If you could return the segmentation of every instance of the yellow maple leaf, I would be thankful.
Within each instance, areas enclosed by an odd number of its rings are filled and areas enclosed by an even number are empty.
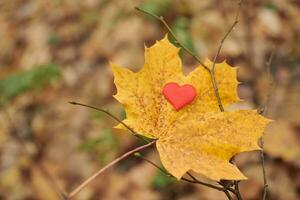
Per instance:
[[[209,72],[200,66],[186,76],[182,72],[182,66],[181,61],[178,55],[179,49],[171,44],[166,37],[149,48],[145,48],[145,66],[138,72],[133,72],[125,68],[112,64],[112,68],[115,78],[114,82],[117,88],[117,93],[114,97],[123,104],[126,112],[126,118],[124,122],[140,134],[149,138],[158,139],[156,144],[163,165],[172,175],[179,179],[189,170],[192,170],[214,180],[226,179],[229,180],[240,180],[246,178],[237,168],[229,162],[230,158],[236,154],[245,151],[249,151],[258,149],[257,140],[261,137],[266,126],[271,121],[259,115],[255,110],[227,112],[220,112]],[[230,104],[239,101],[237,93],[237,88],[238,82],[236,78],[237,73],[237,69],[229,66],[226,62],[216,64],[215,76],[222,102],[225,107]],[[177,111],[164,96],[162,90],[167,83],[176,83],[180,85],[187,84],[193,86],[197,94],[193,101],[189,103]],[[207,59],[205,63],[209,67],[212,63]],[[119,124],[117,128],[126,128]]]

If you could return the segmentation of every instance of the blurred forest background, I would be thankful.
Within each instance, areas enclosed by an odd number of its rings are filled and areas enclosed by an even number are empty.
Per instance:
[[[28,199],[59,200],[58,191],[70,191],[88,177],[113,159],[143,143],[129,134],[123,134],[111,128],[117,123],[104,114],[81,107],[70,105],[67,101],[77,101],[105,108],[120,118],[124,118],[124,112],[121,105],[111,97],[115,92],[109,61],[136,70],[142,67],[144,60],[144,44],[149,46],[164,36],[166,29],[158,22],[136,11],[133,7],[138,6],[158,15],[163,15],[181,41],[193,52],[197,53],[203,60],[207,57],[212,59],[217,50],[220,40],[233,22],[237,7],[237,2],[233,0],[95,0],[0,0],[0,195],[0,199],[19,200]],[[225,43],[219,61],[225,60],[233,66],[239,66],[239,96],[246,101],[231,107],[240,109],[247,108],[264,109],[265,115],[277,121],[268,128],[265,139],[266,168],[270,191],[269,200],[300,200],[300,57],[300,0],[245,0],[241,11],[240,22]],[[223,193],[204,187],[176,181],[165,176],[151,165],[134,156],[121,162],[100,176],[79,194],[75,199],[132,200],[221,200],[226,199]],[[237,164],[250,179],[241,183],[241,190],[245,200],[261,199],[263,180],[259,151],[237,155]],[[189,55],[180,52],[187,72],[199,65]],[[157,152],[150,148],[142,154],[159,165]],[[266,63],[274,50],[274,58],[268,71]]]

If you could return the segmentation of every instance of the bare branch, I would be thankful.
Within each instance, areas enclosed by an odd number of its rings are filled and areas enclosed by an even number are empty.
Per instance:
[[[265,104],[260,111],[260,114],[266,114],[267,110],[267,106],[268,106],[272,91],[273,86],[274,84],[271,73],[270,68],[271,70],[271,65],[273,61],[275,54],[275,48],[274,48],[267,62],[266,63],[267,71],[269,78],[269,90],[267,96],[267,100],[266,98]],[[268,185],[266,172],[265,167],[264,147],[264,141],[262,137],[260,140],[261,149],[260,156],[262,169],[263,175],[263,180],[264,184],[263,189],[263,195],[262,199],[265,200],[266,200],[268,191]]]
[[[196,60],[210,73],[211,79],[212,84],[214,89],[215,95],[217,99],[218,105],[222,113],[224,111],[224,107],[223,107],[216,82],[214,73],[215,69],[215,64],[218,57],[221,51],[223,44],[234,28],[238,22],[239,17],[242,3],[242,0],[238,1],[238,10],[235,19],[234,23],[232,25],[226,33],[222,39],[218,48],[217,53],[216,53],[212,64],[211,69],[201,61],[199,57],[195,55],[188,49],[183,45],[180,42],[174,33],[166,22],[162,16],[158,16],[154,14],[137,7],[135,8],[139,11],[156,19],[162,23],[166,28],[171,35],[175,40],[177,44],[181,47]]]
[[[223,190],[225,194],[229,200],[233,200],[233,199],[228,191],[229,190]]]
[[[193,176],[193,175],[188,172],[186,173],[194,180],[192,180],[182,177],[181,180],[191,183],[195,184],[199,184],[214,189],[221,191],[225,190],[224,189],[223,187],[219,187],[211,184],[200,181]],[[166,171],[162,168],[156,164],[152,161],[141,155],[142,154],[136,153],[135,156],[140,158],[152,165],[158,169],[167,176],[170,177],[177,179],[173,176],[173,175]]]
[[[217,101],[221,112],[224,112],[224,108],[222,104],[218,88],[215,77],[215,65],[218,57],[225,41],[238,23],[240,13],[242,4],[242,0],[238,1],[238,10],[233,23],[229,29],[225,34],[220,43],[216,54],[215,55],[211,68],[208,67],[202,63],[200,59],[181,44],[178,40],[176,36],[163,18],[155,15],[139,8],[135,8],[139,11],[152,17],[153,17],[158,20],[164,25],[175,40],[177,44],[183,48],[183,49],[197,60],[210,74],[212,83]],[[241,196],[239,190],[239,182],[234,180],[235,188],[236,189],[228,188],[224,186],[220,189],[225,193],[228,198],[228,199],[232,200],[232,198],[229,192],[230,191],[234,193],[237,197],[240,200],[241,200]],[[188,173],[195,183],[197,180],[192,177],[191,174]]]
[[[125,127],[135,136],[145,141],[145,142],[149,142],[150,141],[145,138],[141,136],[125,123],[121,120],[116,117],[116,116],[112,114],[108,111],[101,108],[100,108],[93,106],[92,106],[85,104],[72,101],[68,102],[73,105],[77,105],[89,108],[102,112],[106,114],[115,120],[120,123]]]
[[[84,181],[84,182],[77,187],[68,195],[68,199],[71,199],[77,194],[84,188],[92,181],[98,176],[106,170],[108,169],[117,163],[124,159],[133,154],[150,146],[151,146],[156,143],[156,140],[153,140],[153,141],[142,146],[136,148],[128,152],[117,158],[104,167],[102,168],[97,172]]]
[[[196,177],[195,177],[189,172],[187,172],[188,176],[190,176],[194,181],[198,181]]]
[[[214,57],[210,72],[211,77],[213,86],[214,87],[215,95],[217,99],[218,105],[222,113],[223,111],[224,113],[224,108],[222,104],[219,92],[218,87],[216,83],[215,76],[215,65],[218,57],[220,53],[224,43],[227,38],[233,30],[236,25],[238,24],[240,12],[242,5],[242,0],[241,0],[238,2],[238,6],[237,15],[236,13],[235,19],[233,23],[229,29],[225,34],[223,38],[222,38],[218,48],[217,52]]]
[[[218,48],[217,52],[214,57],[210,72],[211,79],[215,94],[218,104],[219,107],[221,112],[224,112],[224,107],[223,107],[219,92],[215,77],[215,65],[218,57],[220,53],[222,48],[225,41],[233,30],[236,25],[238,24],[239,18],[240,13],[242,5],[242,0],[239,0],[238,5],[238,9],[236,14],[235,19],[233,23],[229,29],[225,34],[223,38],[222,38]],[[235,195],[237,196],[238,200],[242,200],[239,189],[239,183],[238,181],[234,181],[235,187]]]
[[[271,70],[271,66],[273,62],[273,60],[275,56],[275,49],[274,47],[271,53],[267,62],[266,63],[267,72],[269,81],[269,90],[267,95],[266,100],[264,104],[259,111],[260,114],[265,114],[265,115],[267,114],[267,110],[273,89],[275,84],[274,85],[274,81],[272,77]]]
[[[148,159],[144,156],[142,155],[138,152],[133,155],[135,156],[142,159],[143,160],[154,166],[154,167],[158,169],[167,176],[169,177],[173,177],[173,176],[161,167],[152,161]]]
[[[239,181],[234,181],[235,189],[235,193],[238,200],[243,200],[241,194],[240,195],[239,185]]]
[[[187,172],[188,176],[189,176],[198,184],[199,184],[212,188],[216,189],[220,191],[224,191],[224,188],[223,187],[219,187],[211,184],[200,181],[189,172]]]
[[[218,48],[217,53],[216,52],[213,62],[211,70],[212,69],[213,72],[215,69],[215,64],[218,57],[220,53],[224,43],[227,38],[233,30],[238,23],[239,21],[239,17],[241,9],[242,4],[242,0],[240,0],[238,3],[238,10],[236,14],[235,19],[233,23],[225,34],[221,40],[221,41]]]
[[[263,196],[262,200],[266,200],[268,191],[268,185],[266,173],[265,166],[264,148],[264,142],[262,137],[261,139],[261,150],[260,155],[262,168],[263,176],[263,180],[264,184],[263,189]]]
[[[138,7],[136,7],[136,11],[137,10],[140,12],[150,16],[156,19],[162,23],[174,39],[176,43],[177,44],[182,48],[190,55],[203,67],[208,71],[210,71],[210,70],[201,60],[198,56],[194,54],[180,42],[175,34],[167,23],[164,19],[163,16],[158,16],[154,14],[142,9]]]

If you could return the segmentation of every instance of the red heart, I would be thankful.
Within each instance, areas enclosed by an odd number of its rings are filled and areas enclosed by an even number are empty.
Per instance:
[[[188,84],[180,86],[176,83],[171,82],[166,84],[163,89],[163,94],[166,99],[170,102],[177,111],[193,101],[196,96],[196,91],[194,87],[194,86]]]

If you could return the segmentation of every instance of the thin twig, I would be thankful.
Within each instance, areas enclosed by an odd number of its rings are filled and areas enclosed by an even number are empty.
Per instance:
[[[189,172],[187,172],[188,176],[190,176],[194,181],[198,181],[199,180],[195,177]]]
[[[225,188],[220,187],[207,183],[203,182],[199,180],[195,177],[189,172],[187,172],[188,176],[190,176],[196,184],[198,184],[208,187],[221,191],[225,190],[223,189]]]
[[[232,188],[231,189],[232,183],[232,181],[226,180],[226,182],[219,181],[218,183],[225,189],[231,192],[236,195],[235,193],[237,192]],[[223,181],[225,181],[224,179]]]
[[[274,47],[271,53],[267,62],[266,63],[267,72],[269,81],[269,90],[267,95],[266,100],[264,104],[260,110],[260,114],[265,114],[266,116],[267,112],[267,107],[271,98],[272,91],[274,86],[274,81],[272,77],[271,71],[271,67],[273,60],[275,56],[275,49]]]
[[[269,77],[271,80],[271,66],[275,56],[275,47],[274,47],[268,60],[266,63],[267,70],[270,77]],[[272,81],[273,80],[269,81],[272,82]]]
[[[77,194],[84,188],[92,181],[98,176],[106,170],[108,169],[120,161],[133,154],[150,146],[151,146],[156,143],[156,140],[153,140],[153,141],[142,146],[136,148],[128,152],[117,158],[104,167],[102,168],[94,174],[87,179],[81,184],[77,187],[68,195],[68,199],[70,199],[74,197]]]
[[[233,30],[236,25],[237,25],[239,21],[239,17],[242,4],[242,0],[240,0],[238,3],[238,10],[236,14],[235,19],[233,23],[228,30],[221,40],[221,41],[218,48],[217,52],[214,57],[212,66],[211,68],[213,72],[215,69],[215,64],[218,57],[220,53],[224,43],[227,38]]]
[[[175,34],[167,23],[164,19],[163,16],[158,16],[154,14],[142,9],[138,7],[135,7],[135,9],[142,13],[143,13],[152,17],[156,19],[162,23],[166,28],[171,35],[175,40],[176,44],[177,44],[182,48],[190,55],[203,67],[208,71],[210,71],[209,67],[202,62],[200,58],[196,55],[194,54],[180,42]]]
[[[263,196],[262,200],[266,200],[267,198],[268,189],[268,185],[266,173],[265,166],[264,148],[264,142],[262,137],[261,140],[261,151],[260,153],[261,161],[263,176],[263,180],[264,184],[263,189]]]
[[[269,90],[265,104],[262,109],[261,108],[260,114],[266,114],[267,110],[267,106],[269,102],[271,95],[272,87],[274,83],[272,78],[271,71],[271,67],[275,54],[275,48],[274,48],[267,62],[266,63],[267,70],[269,77]],[[264,181],[262,200],[266,200],[267,199],[268,187],[267,177],[265,167],[264,147],[264,142],[263,138],[260,139],[261,149],[260,156],[262,169],[263,175],[263,183]]]
[[[100,108],[93,106],[77,102],[72,101],[68,102],[73,105],[77,105],[89,108],[102,112],[106,114],[115,120],[120,123],[126,128],[135,136],[145,141],[145,142],[149,142],[150,141],[141,136],[125,123],[121,120],[119,119],[114,115],[108,111],[101,108]]]
[[[221,191],[225,190],[221,187],[216,186],[211,184],[200,181],[193,176],[193,175],[188,172],[186,173],[194,180],[192,180],[182,177],[181,180],[191,183],[195,184],[199,184],[208,187]],[[139,154],[135,154],[135,156],[140,158],[152,165],[158,169],[167,176],[170,177],[177,179],[173,176],[173,175],[166,171],[162,168],[152,161],[150,160],[138,153]]]
[[[239,181],[234,181],[235,189],[235,193],[238,200],[243,200],[241,194],[240,195],[239,185]]]
[[[215,94],[218,104],[220,111],[223,112],[225,111],[223,106],[222,103],[215,77],[215,65],[218,57],[220,53],[222,48],[225,41],[233,30],[236,25],[238,24],[239,18],[240,13],[242,5],[242,0],[239,0],[238,5],[238,9],[236,14],[235,19],[233,23],[229,29],[225,34],[223,38],[222,38],[218,48],[217,52],[214,57],[210,72],[211,79]],[[238,181],[234,181],[235,187],[235,193],[238,199],[240,200],[241,198],[240,192],[238,187],[239,183]]]
[[[233,199],[228,191],[229,190],[223,190],[225,194],[229,200],[233,200]]]
[[[219,191],[223,191],[226,195],[229,200],[233,200],[229,192],[229,191],[235,194],[235,191],[231,188],[220,187],[207,183],[200,181],[190,173],[188,171],[187,174],[194,180],[192,180],[182,177],[181,180],[183,180],[183,181],[195,184],[199,184],[203,186],[209,187],[210,188],[215,189]],[[158,169],[167,176],[170,177],[175,178],[175,177],[156,164],[152,161],[139,154],[135,154],[135,156],[136,156],[143,159],[145,161],[152,165]]]
[[[108,111],[104,109],[89,105],[85,104],[72,101],[68,102],[73,105],[77,105],[90,108],[104,113],[111,117],[112,118],[120,123],[133,133],[135,136],[137,133],[135,131],[121,120],[119,119]]]
[[[218,48],[217,52],[214,57],[210,72],[211,79],[215,94],[215,95],[217,99],[218,105],[220,109],[221,112],[224,112],[224,108],[222,104],[218,88],[215,77],[215,65],[218,57],[220,53],[224,43],[227,38],[233,30],[236,25],[237,25],[239,21],[239,17],[242,4],[242,0],[240,0],[238,3],[238,10],[233,23],[229,29],[221,40],[221,41]]]
[[[180,46],[189,54],[197,60],[210,74],[211,80],[214,90],[217,101],[221,112],[224,112],[224,108],[222,104],[218,88],[215,77],[215,67],[216,61],[221,51],[223,45],[225,41],[232,31],[236,25],[237,25],[240,12],[242,3],[242,0],[240,0],[238,4],[238,10],[235,19],[234,23],[232,25],[226,33],[222,39],[218,48],[217,52],[215,56],[212,64],[211,69],[203,63],[201,61],[198,56],[195,55],[190,51],[183,45],[179,41],[174,33],[166,22],[162,16],[160,16],[160,17],[156,15],[146,11],[140,8],[135,8],[139,11],[156,19],[162,23],[166,28],[171,35],[175,40],[176,43]],[[232,198],[229,193],[228,188],[224,187],[221,189],[224,191],[228,198],[232,199]],[[234,193],[237,191],[233,190],[229,190],[230,191]]]
[[[199,180],[195,177],[189,172],[187,172],[188,176],[190,176],[195,182],[195,183],[199,184],[212,188],[216,189],[220,191],[222,191],[225,189],[223,187],[219,187],[208,183],[203,182]]]
[[[154,167],[158,169],[167,176],[169,177],[173,177],[173,176],[161,167],[152,161],[148,159],[144,156],[142,155],[138,152],[133,155],[135,156],[142,159],[143,160],[154,166]]]

